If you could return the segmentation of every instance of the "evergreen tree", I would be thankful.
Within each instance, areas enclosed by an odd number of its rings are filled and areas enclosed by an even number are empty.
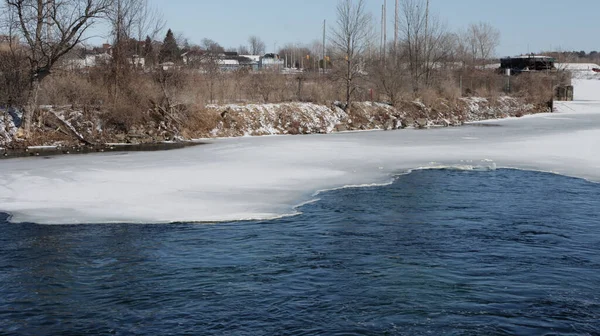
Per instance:
[[[180,59],[180,50],[177,44],[177,42],[171,29],[169,29],[164,40],[160,51],[159,58],[159,62],[162,63],[167,62],[171,62],[178,63]]]
[[[143,56],[146,60],[146,64],[151,66],[155,65],[155,57],[153,45],[152,40],[149,36],[147,36],[144,43]]]

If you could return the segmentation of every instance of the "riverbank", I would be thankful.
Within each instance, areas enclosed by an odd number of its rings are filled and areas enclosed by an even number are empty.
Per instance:
[[[550,111],[547,105],[529,104],[518,98],[504,96],[495,98],[469,97],[458,99],[454,101],[440,100],[427,104],[419,100],[403,102],[395,106],[374,102],[356,102],[348,109],[341,109],[341,103],[334,103],[329,106],[309,103],[249,104],[210,105],[206,107],[207,114],[212,120],[216,120],[208,133],[195,134],[200,137],[228,137],[274,135],[323,134],[348,131],[379,130],[392,130],[408,128],[424,129],[434,127],[460,126],[468,122],[521,116]]]
[[[384,103],[370,102],[355,102],[348,108],[342,108],[342,103],[321,104],[298,102],[271,104],[240,104],[208,105],[196,110],[188,109],[184,115],[149,118],[125,130],[113,127],[106,121],[108,117],[101,111],[81,111],[71,106],[56,107],[46,106],[42,108],[31,137],[26,140],[19,138],[18,129],[20,122],[18,113],[4,113],[0,121],[0,149],[0,153],[6,157],[84,153],[114,151],[114,143],[127,144],[127,150],[155,150],[185,147],[187,142],[196,139],[272,135],[328,134],[337,132],[371,130],[391,130],[409,128],[424,129],[434,127],[459,126],[469,122],[520,116],[550,111],[546,104],[532,104],[515,97],[502,96],[494,98],[466,97],[450,101],[442,99],[426,103],[420,100],[405,101],[393,106]]]

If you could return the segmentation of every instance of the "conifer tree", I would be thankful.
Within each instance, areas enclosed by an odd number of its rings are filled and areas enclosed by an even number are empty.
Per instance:
[[[162,63],[167,62],[171,62],[175,63],[179,62],[180,54],[180,50],[177,44],[177,42],[171,29],[169,29],[164,40],[160,51],[159,58],[159,62]]]
[[[151,66],[155,65],[155,58],[154,49],[152,43],[152,39],[148,36],[147,36],[144,43],[143,56],[146,60],[146,64]]]

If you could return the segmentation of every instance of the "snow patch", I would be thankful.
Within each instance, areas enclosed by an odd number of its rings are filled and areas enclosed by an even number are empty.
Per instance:
[[[594,69],[600,69],[600,66],[594,63],[555,63],[555,67],[560,70],[570,71],[577,72],[583,72],[587,71],[591,72],[593,68]]]
[[[235,104],[223,105],[208,105],[207,109],[219,112],[223,118],[217,127],[210,132],[213,137],[241,136],[295,134],[330,133],[347,115],[343,110],[310,103],[281,103],[279,104],[257,104],[239,105]]]
[[[8,111],[4,110],[0,110],[0,146],[5,146],[12,142],[18,130],[11,115]]]
[[[534,113],[536,108],[533,104],[524,104],[516,98],[508,96],[501,96],[496,101],[492,102],[486,98],[478,97],[468,97],[459,99],[466,104],[467,114],[467,121],[479,121],[484,120],[504,118]]]

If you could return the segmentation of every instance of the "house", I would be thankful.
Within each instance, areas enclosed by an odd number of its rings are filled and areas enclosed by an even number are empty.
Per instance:
[[[174,62],[165,62],[160,64],[159,63],[159,67],[163,70],[166,71],[177,68]]]
[[[237,70],[240,68],[240,64],[238,60],[234,59],[221,59],[217,61],[219,66],[220,70],[224,72],[229,72]]]
[[[129,58],[128,57],[129,64],[133,65],[134,67],[144,69],[145,67],[145,58],[138,55],[134,55]]]
[[[88,68],[95,67],[97,63],[96,60],[96,55],[90,54],[86,54],[88,55],[83,55],[78,57],[72,58],[66,58],[64,62],[64,66],[69,70],[79,70]]]
[[[260,66],[260,61],[261,57],[254,55],[240,55],[236,52],[225,52],[220,55],[221,59],[219,63],[222,71],[233,71],[245,68],[255,71],[259,70]]]
[[[112,56],[106,52],[110,49],[94,48],[90,50],[88,49],[80,49],[73,51],[65,56],[61,63],[61,64],[65,69],[73,71],[76,70],[82,70],[102,65],[108,64],[112,58]]]
[[[112,53],[112,45],[108,44],[109,43],[105,43],[100,47],[96,47],[92,49],[92,53],[99,55],[100,54],[106,54],[111,55]]]
[[[202,61],[202,59],[206,52],[200,49],[193,49],[186,52],[181,55],[182,61],[184,65],[192,65],[197,64]]]
[[[270,53],[266,54],[260,58],[260,62],[259,67],[261,69],[267,70],[268,69],[280,70],[284,68],[284,62],[278,54]]]
[[[232,51],[226,51],[222,53],[222,57],[226,59],[233,59],[238,57],[239,56],[238,52]]]
[[[260,61],[261,57],[257,55],[240,55],[239,58],[240,66],[243,67],[248,68],[253,71],[258,71],[260,66]]]

